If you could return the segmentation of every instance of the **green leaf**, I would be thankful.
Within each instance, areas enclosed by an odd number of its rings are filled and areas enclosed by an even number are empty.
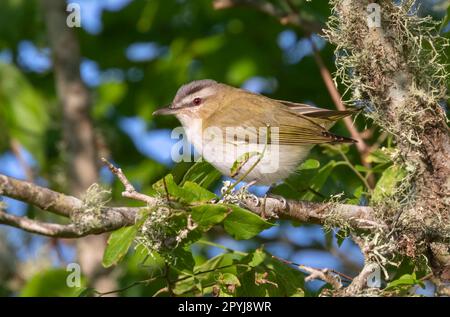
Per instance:
[[[309,159],[302,163],[298,169],[299,170],[305,170],[316,169],[320,167],[320,162],[314,159]]]
[[[237,276],[231,273],[223,273],[219,278],[219,282],[228,285],[232,284],[236,285],[240,285],[239,278],[238,280]]]
[[[450,4],[447,9],[447,11],[446,15],[443,20],[440,27],[440,32],[442,32],[442,31],[450,22]]]
[[[6,138],[3,140],[4,136],[9,136],[19,141],[37,160],[40,166],[44,165],[46,137],[46,132],[48,128],[49,120],[48,114],[49,110],[47,103],[40,93],[35,89],[24,75],[14,66],[10,64],[0,63],[0,128],[2,136],[0,139],[0,147],[5,146]]]
[[[266,259],[266,253],[259,249],[254,252],[248,255],[249,260],[248,265],[251,267],[256,267],[262,264]]]
[[[234,295],[237,287],[241,286],[241,284],[238,278],[235,274],[229,273],[220,273],[218,280],[218,281],[220,285],[220,292],[219,296],[224,297],[229,297]]]
[[[214,225],[219,223],[223,221],[231,210],[231,209],[225,206],[221,205],[214,205],[208,204],[210,205],[202,205],[194,207],[191,210],[192,219],[200,226],[205,230],[208,229]]]
[[[124,227],[117,230],[112,233],[109,238],[103,257],[102,263],[104,267],[109,267],[116,264],[124,257],[131,245],[138,231],[137,225],[133,225],[135,226]]]
[[[355,189],[353,193],[354,197],[359,198],[357,199],[361,198],[362,194],[364,193],[364,189],[363,186],[359,186],[356,188]]]
[[[195,262],[191,251],[184,247],[178,247],[172,252],[173,260],[171,261],[174,267],[178,269],[179,271],[184,272],[192,273],[194,268]]]
[[[224,223],[224,227],[227,232],[234,238],[239,240],[244,239],[249,239],[255,236],[260,233],[260,232],[273,226],[273,224],[263,219],[257,215],[253,213],[242,208],[238,207],[234,205],[225,205],[233,211],[225,218]]]
[[[320,168],[318,172],[313,178],[310,186],[314,191],[319,192],[326,181],[330,175],[335,165],[335,161],[332,160],[325,165],[321,168]],[[315,193],[309,191],[302,196],[302,199],[308,200],[312,200],[317,197]]]
[[[409,286],[419,285],[423,288],[425,287],[424,286],[423,282],[416,278],[416,273],[411,273],[413,274],[405,274],[403,275],[399,278],[387,284],[386,290],[396,288],[396,287]]]
[[[217,197],[215,194],[202,187],[196,183],[189,181],[184,182],[182,188],[175,183],[172,174],[167,174],[164,179],[157,182],[152,186],[161,195],[166,196],[166,189],[164,185],[164,180],[166,185],[169,196],[175,199],[180,200],[186,203],[201,202],[207,202]]]
[[[237,288],[236,296],[296,296],[304,296],[304,274],[298,270],[274,258],[269,254],[260,249],[257,249],[246,257],[242,262],[248,261],[254,265],[251,269],[240,266],[238,268],[238,275],[240,279],[241,287]]]
[[[61,268],[56,268],[43,271],[38,273],[29,279],[21,291],[20,296],[27,297],[35,297],[39,296],[47,297],[78,296],[84,289],[85,282],[84,278],[81,278],[80,282],[80,287],[69,287],[67,284],[67,279],[71,273]]]
[[[152,267],[161,268],[164,264],[164,260],[158,253],[154,252],[150,252],[143,244],[136,245],[135,251],[130,258],[127,263],[129,267],[144,266],[147,268]]]
[[[183,186],[182,188],[186,193],[190,193],[185,196],[188,202],[208,202],[218,197],[213,193],[204,188],[197,184],[189,181],[186,181]]]
[[[371,169],[361,165],[357,164],[356,163],[355,168],[356,170],[360,172],[370,172],[371,170]]]
[[[398,183],[406,176],[405,170],[401,167],[397,165],[392,165],[384,171],[381,177],[377,183],[372,195],[372,202],[380,202],[385,198],[395,194],[395,188]]]
[[[182,180],[181,185],[183,185],[186,181],[190,181],[196,183],[204,188],[208,188],[218,181],[222,176],[220,172],[216,169],[212,165],[205,161],[200,161],[202,162],[197,162],[187,171]]]
[[[199,289],[204,294],[209,292],[204,289],[217,282],[217,279],[220,273],[229,273],[236,274],[236,267],[231,265],[242,258],[242,256],[235,253],[224,253],[212,258],[201,264],[194,267],[194,272],[195,276],[184,275],[180,276],[186,278],[181,281],[176,283],[173,290],[175,294],[179,295],[184,294],[195,288]]]
[[[389,155],[390,151],[386,148],[382,148],[384,149],[378,149],[370,153],[366,158],[367,162],[372,163],[377,163],[382,164],[386,163],[391,162],[391,159]]]
[[[337,245],[340,247],[344,241],[347,236],[347,234],[344,230],[340,230],[336,233]]]

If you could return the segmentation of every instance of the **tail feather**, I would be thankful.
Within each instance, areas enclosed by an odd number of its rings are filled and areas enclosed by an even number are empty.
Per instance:
[[[328,143],[357,143],[357,140],[347,137],[340,136],[332,133],[328,131],[323,131],[322,134],[325,138],[326,137],[330,139],[330,142]]]

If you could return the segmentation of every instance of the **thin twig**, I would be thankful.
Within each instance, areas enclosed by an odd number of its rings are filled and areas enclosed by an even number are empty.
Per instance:
[[[147,205],[152,206],[157,203],[157,199],[153,197],[137,192],[134,187],[124,174],[121,169],[116,167],[105,158],[101,158],[101,160],[105,166],[107,166],[112,173],[116,176],[125,187],[125,191],[122,192],[122,196],[128,198],[141,201],[146,203]]]
[[[306,266],[299,264],[296,263],[279,257],[272,255],[272,257],[286,264],[296,266],[301,269],[306,268]],[[333,269],[327,269],[327,270],[348,280],[352,282],[353,278],[345,274],[340,272]],[[315,268],[309,268],[316,270],[320,270],[322,269]]]

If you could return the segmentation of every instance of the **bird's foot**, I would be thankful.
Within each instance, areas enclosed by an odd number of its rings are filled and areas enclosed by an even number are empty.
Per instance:
[[[284,210],[288,208],[287,200],[283,197],[279,195],[276,195],[270,194],[268,197],[280,200],[282,203],[282,210]]]

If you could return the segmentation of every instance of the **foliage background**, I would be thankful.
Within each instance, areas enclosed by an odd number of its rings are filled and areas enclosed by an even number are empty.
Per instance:
[[[152,184],[171,171],[180,176],[189,169],[189,164],[174,165],[170,158],[170,148],[175,141],[170,138],[171,129],[180,124],[172,117],[152,118],[151,113],[159,107],[170,102],[179,86],[194,79],[208,78],[268,95],[274,98],[310,103],[327,108],[335,108],[312,55],[311,44],[302,32],[282,25],[272,18],[250,9],[240,8],[217,11],[213,9],[210,0],[105,0],[72,0],[82,6],[82,28],[76,30],[80,43],[83,58],[80,70],[83,80],[93,93],[92,114],[101,145],[101,151],[115,160],[140,191],[149,193]],[[0,5],[0,173],[23,179],[29,178],[27,167],[33,171],[32,177],[35,182],[64,192],[67,187],[64,164],[67,160],[62,145],[62,120],[56,94],[51,58],[41,9],[35,0],[3,0]],[[72,295],[74,291],[64,286],[66,264],[78,261],[75,241],[50,239],[31,235],[12,228],[0,227],[0,296]],[[225,247],[240,251],[253,250],[263,245],[265,250],[283,259],[318,268],[331,268],[352,276],[361,269],[363,258],[357,246],[347,238],[339,246],[334,232],[312,225],[300,225],[280,220],[279,225],[267,230],[250,240],[236,241],[218,227],[210,231],[204,239]],[[321,201],[333,195],[342,194],[339,199],[362,204],[366,203],[364,192],[368,190],[355,171],[367,176],[371,172],[378,181],[390,163],[373,157],[374,169],[370,171],[361,166],[360,156],[354,147],[340,149],[352,164],[346,164],[340,152],[317,146],[310,155],[309,167],[277,188],[277,193],[287,197]],[[111,269],[108,276],[121,288],[149,277],[153,274],[147,267],[140,265],[137,253],[130,252],[123,262]],[[315,21],[324,23],[330,14],[328,1],[299,1],[295,4]],[[392,148],[390,136],[379,138],[383,133],[359,116],[354,122],[359,131],[369,130],[367,142],[372,145],[381,139],[383,147]],[[441,20],[448,10],[449,2],[445,1],[420,1],[419,13]],[[196,243],[192,247],[197,264],[225,251],[220,247]],[[43,219],[43,215],[32,207],[4,197],[10,213]],[[334,71],[334,47],[318,36],[312,36],[328,69]],[[119,197],[122,188],[107,170],[101,169],[101,182],[113,189],[113,204],[134,204]],[[162,280],[148,285],[136,285],[118,294],[123,296],[151,295],[163,286]],[[307,282],[307,290],[312,295],[322,286],[322,282]],[[340,122],[333,129],[336,133],[348,135],[344,125]],[[429,294],[433,290],[417,288],[418,293]],[[221,185],[218,181],[211,189],[217,192]],[[254,189],[261,196],[268,188]],[[83,284],[92,285],[85,278]]]

